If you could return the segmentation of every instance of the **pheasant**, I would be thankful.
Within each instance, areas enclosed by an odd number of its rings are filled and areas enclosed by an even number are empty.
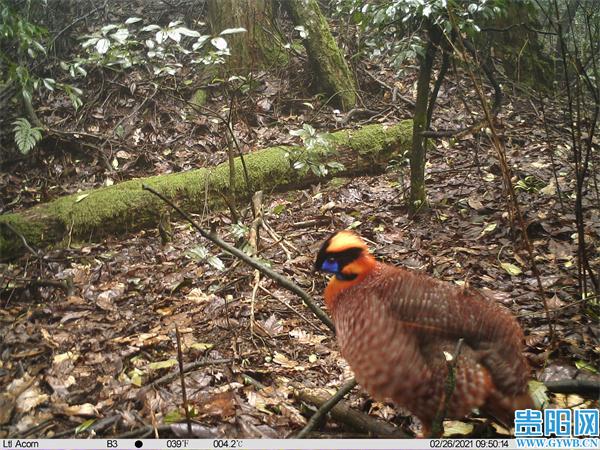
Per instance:
[[[428,436],[435,418],[445,412],[448,418],[463,418],[476,407],[489,414],[505,425],[511,426],[515,409],[533,408],[533,403],[528,393],[529,367],[522,353],[524,336],[518,322],[507,310],[476,291],[461,288],[423,274],[376,261],[361,238],[349,231],[339,231],[324,242],[316,258],[315,269],[334,274],[324,292],[325,302],[334,322],[341,353],[353,370],[358,383],[377,400],[391,399],[397,405],[405,408],[420,419],[424,436]],[[450,400],[445,402],[448,367],[444,353],[454,354],[461,337],[463,342],[455,362],[455,383]]]

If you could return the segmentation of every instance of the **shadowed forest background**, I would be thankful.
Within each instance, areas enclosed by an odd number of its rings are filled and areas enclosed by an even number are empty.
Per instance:
[[[321,243],[335,230],[352,229],[367,239],[377,259],[418,270],[461,286],[477,288],[512,311],[526,332],[526,355],[532,369],[531,394],[543,408],[597,408],[600,395],[600,189],[598,120],[600,111],[600,13],[597,2],[582,0],[338,0],[18,1],[0,1],[0,437],[117,437],[276,438],[302,436],[317,438],[414,437],[421,426],[410,414],[354,388],[324,421],[307,424],[314,411],[353,376],[336,343],[321,298],[326,279],[312,270]],[[475,413],[469,419],[444,421],[444,436],[507,437],[511,431]],[[250,266],[224,248],[227,244],[260,263]],[[167,203],[178,204],[203,231],[194,227]]]

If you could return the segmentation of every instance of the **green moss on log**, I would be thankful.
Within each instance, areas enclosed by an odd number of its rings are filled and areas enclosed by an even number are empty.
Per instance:
[[[0,256],[7,257],[17,256],[25,250],[22,240],[13,230],[17,231],[35,249],[62,242],[93,239],[113,234],[121,234],[157,225],[162,211],[166,206],[157,198],[141,188],[143,183],[147,184],[179,204],[188,212],[201,212],[206,204],[213,209],[225,207],[225,200],[233,189],[235,199],[246,202],[256,190],[277,191],[301,188],[328,178],[320,178],[312,173],[302,175],[293,169],[287,156],[293,147],[277,146],[256,151],[244,157],[248,175],[249,188],[246,183],[241,159],[236,157],[234,185],[229,185],[230,180],[228,163],[187,172],[136,179],[110,186],[66,196],[21,212],[0,215]],[[410,147],[412,121],[406,121],[394,126],[370,125],[358,130],[345,130],[327,135],[331,146],[322,152],[324,161],[341,161],[345,166],[344,170],[336,172],[336,176],[348,176],[358,174],[382,172],[390,159],[396,155],[405,153]]]

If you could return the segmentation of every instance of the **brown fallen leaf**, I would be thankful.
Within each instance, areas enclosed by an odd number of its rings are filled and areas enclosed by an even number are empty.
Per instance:
[[[199,414],[204,417],[212,416],[213,417],[219,417],[223,419],[231,417],[235,415],[235,395],[231,390],[226,392],[219,393],[209,396],[202,404],[198,404]]]

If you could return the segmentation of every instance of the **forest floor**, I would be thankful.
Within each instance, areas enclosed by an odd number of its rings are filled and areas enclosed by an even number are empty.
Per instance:
[[[195,437],[286,437],[304,427],[311,407],[297,398],[298,389],[325,389],[328,396],[352,376],[330,331],[293,295],[199,237],[193,229],[173,215],[173,241],[163,245],[156,229],[46,251],[40,258],[29,254],[2,267],[0,305],[0,437],[51,437],[143,435],[184,436],[181,379],[160,377],[177,372],[176,325],[181,333],[184,364],[200,360],[204,364],[185,374],[188,404],[192,407]],[[529,259],[509,220],[499,165],[484,131],[457,141],[436,140],[428,156],[427,181],[431,209],[411,220],[404,206],[408,183],[406,158],[399,158],[383,176],[336,180],[307,189],[281,194],[264,193],[264,225],[260,229],[259,256],[277,271],[291,278],[320,301],[326,278],[311,271],[319,245],[332,231],[350,227],[366,238],[379,259],[423,271],[450,282],[487,290],[517,316],[526,333],[526,351],[534,380],[599,379],[600,329],[594,303],[576,298],[578,284],[573,206],[574,180],[568,147],[569,137],[559,107],[546,104],[545,123],[539,106],[522,93],[510,91],[497,121],[510,162],[556,334],[554,345],[550,345],[548,319]],[[139,176],[186,170],[222,162],[226,156],[221,126],[205,114],[186,122],[180,119],[181,107],[164,97],[130,121],[131,134],[145,137],[114,148],[106,160],[119,163],[108,172],[97,153],[87,153],[80,148],[42,148],[32,157],[10,165],[0,175],[3,212],[20,209],[62,195]],[[364,106],[379,113],[367,119],[344,121],[344,115],[327,107],[313,109],[294,87],[305,74],[299,69],[287,77],[263,76],[259,90],[240,101],[235,130],[245,150],[298,141],[288,133],[309,123],[322,132],[374,122],[394,123],[411,115],[405,104],[391,102],[392,93],[374,79],[395,87],[402,96],[412,97],[415,74],[410,68],[399,83],[392,69],[365,65],[362,76]],[[131,85],[121,80],[109,83],[104,107],[89,105],[83,129],[106,132],[128,113],[123,110],[152,95],[150,87],[137,84],[136,98],[121,91]],[[454,73],[441,90],[434,127],[449,128],[470,122],[464,104],[476,104],[468,83]],[[420,428],[405,411],[372,400],[357,387],[348,397],[349,406],[400,426],[410,434]],[[252,218],[247,207],[242,209],[242,227],[233,225],[226,211],[208,211],[197,221],[213,224],[224,238],[243,247]],[[600,245],[599,193],[591,187],[585,207],[588,240],[594,248]],[[548,395],[537,385],[540,397],[557,406],[593,405],[578,395]],[[67,117],[50,97],[40,112],[45,121],[64,125]],[[465,435],[481,418],[446,423],[447,434]],[[313,436],[343,436],[349,430],[332,420]],[[213,93],[208,106],[216,110],[229,103],[222,94]],[[51,282],[72,279],[72,290]],[[597,273],[600,261],[591,261]]]

